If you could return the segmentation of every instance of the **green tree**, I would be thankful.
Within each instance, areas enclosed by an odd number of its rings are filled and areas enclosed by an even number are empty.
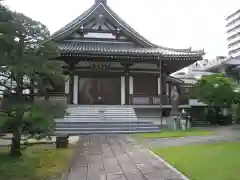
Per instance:
[[[196,95],[200,100],[201,101],[205,103],[209,106],[211,107],[216,106],[220,106],[225,105],[230,106],[233,102],[235,98],[235,93],[234,91],[232,79],[228,77],[226,77],[222,74],[216,74],[212,75],[204,76],[197,82],[196,87]]]
[[[0,0],[0,53],[2,54],[12,47],[14,43],[13,34],[14,36],[14,30],[11,25],[11,23],[13,20],[13,18],[10,12],[2,3],[3,1]]]
[[[50,34],[47,28],[42,24],[22,14],[14,12],[10,12],[7,8],[1,5],[0,40],[0,70],[1,76],[0,85],[4,94],[3,109],[6,116],[7,114],[6,122],[10,128],[13,135],[10,155],[19,156],[21,155],[20,146],[21,138],[24,134],[30,137],[40,137],[53,130],[54,124],[53,119],[60,108],[63,112],[65,107],[54,104],[47,103],[35,103],[29,99],[29,97],[25,92],[33,92],[32,90],[36,88],[43,92],[50,86],[52,82],[59,84],[63,83],[63,75],[61,65],[58,61],[50,60],[55,58],[59,55],[57,47],[52,41],[45,42],[48,38]]]

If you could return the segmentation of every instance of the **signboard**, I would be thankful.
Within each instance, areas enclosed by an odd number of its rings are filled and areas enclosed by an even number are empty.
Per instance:
[[[110,67],[110,65],[106,63],[94,63],[94,65],[93,63],[91,67],[94,69],[109,69]]]

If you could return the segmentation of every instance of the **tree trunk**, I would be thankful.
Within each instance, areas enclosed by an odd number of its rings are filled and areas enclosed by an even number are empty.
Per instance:
[[[9,155],[12,156],[16,156],[18,157],[22,155],[21,152],[21,143],[20,145],[21,141],[21,136],[20,127],[19,127],[15,129],[13,133],[12,143],[10,153]]]
[[[17,157],[21,156],[21,134],[22,128],[23,116],[23,112],[21,110],[17,110],[13,129],[13,134],[12,143],[11,145],[10,156],[19,156]]]
[[[15,102],[13,104],[13,108],[14,118],[13,136],[12,140],[11,149],[9,155],[18,157],[22,155],[21,152],[21,137],[23,121],[24,109],[24,105],[23,105],[25,100],[23,94],[23,88],[22,90],[23,84],[23,77],[22,75],[18,75],[18,79],[14,80],[17,82],[17,88],[15,89],[16,93],[14,94],[14,98]],[[21,42],[21,37],[20,40]]]

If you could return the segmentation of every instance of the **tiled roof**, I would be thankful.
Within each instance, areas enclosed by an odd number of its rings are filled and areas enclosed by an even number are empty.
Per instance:
[[[140,40],[144,45],[145,43],[145,47],[153,47],[153,49],[149,51],[153,53],[161,51],[162,54],[162,52],[168,54],[168,53],[173,54],[177,54],[182,55],[187,54],[196,53],[204,55],[204,51],[203,50],[197,51],[192,51],[191,48],[185,49],[174,49],[156,45],[152,43],[142,36],[129,25],[114,12],[107,4],[103,3],[99,3],[99,4],[95,3],[94,5],[89,8],[89,9],[72,21],[58,31],[53,34],[50,39],[56,39],[67,36],[73,32],[82,25],[84,21],[88,19],[88,17],[96,11],[98,12],[105,11],[107,15],[108,15],[119,25],[122,30],[126,32],[132,34],[130,35]],[[77,47],[74,43],[71,48],[70,45],[65,44],[60,46],[65,47],[64,49],[68,49],[66,47],[70,49],[75,49],[72,47]],[[144,51],[144,49],[137,49],[140,51]],[[135,51],[137,50],[136,48]]]
[[[85,43],[63,43],[59,45],[59,48],[62,53],[91,53],[110,53],[127,54],[150,55],[164,55],[183,56],[201,56],[202,54],[198,52],[181,52],[170,50],[168,50],[156,47],[157,48],[149,48],[133,47],[129,47],[125,45],[117,44],[97,43],[96,42],[92,43],[88,43],[84,42]]]

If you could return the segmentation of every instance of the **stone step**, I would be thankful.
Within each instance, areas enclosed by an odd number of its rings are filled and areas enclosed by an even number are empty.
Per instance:
[[[63,123],[57,123],[56,125],[56,129],[57,128],[86,128],[84,127],[89,128],[87,127],[92,128],[113,128],[118,127],[116,128],[129,127],[148,127],[146,128],[153,127],[159,127],[154,124],[150,123],[149,124],[141,123],[137,124],[139,123],[131,123],[121,124],[107,123],[109,124],[105,123],[92,124],[86,123],[82,123],[78,124],[74,123],[67,123],[69,124]]]
[[[93,118],[85,117],[87,118],[64,118],[64,121],[69,122],[94,122],[99,121],[112,123],[110,122],[117,122],[121,121],[126,122],[130,122],[132,121],[134,122],[137,121],[135,122],[139,121],[133,118],[121,118],[115,119],[107,118],[103,119],[103,120],[97,117],[95,118],[91,117]]]
[[[59,124],[67,124],[71,123],[78,124],[96,124],[94,125],[99,124],[117,124],[115,125],[122,124],[154,124],[150,121],[129,121],[125,120],[119,121],[111,121],[107,120],[105,121],[96,119],[98,120],[94,121],[85,121],[87,120],[79,121],[78,119],[74,120],[74,119],[69,120],[63,119],[56,119],[55,122]]]
[[[90,134],[130,134],[139,133],[160,132],[160,130],[134,130],[128,131],[130,130],[125,131],[125,130],[112,131],[106,130],[108,131],[68,131],[70,132],[64,131],[57,131],[56,130],[55,135],[70,135],[74,136],[76,135],[87,134],[85,135]]]
[[[69,110],[68,108],[67,112],[77,112],[90,111],[88,112],[95,111],[107,111],[111,112],[112,111],[116,112],[120,111],[129,112],[133,112],[133,110],[131,109],[126,109],[122,108],[116,109],[111,109],[108,108],[104,109],[75,109]]]
[[[133,108],[124,108],[120,106],[116,107],[104,106],[98,107],[94,107],[94,108],[90,106],[80,107],[75,106],[75,107],[68,108],[68,113],[64,119],[56,119],[56,133],[59,134],[79,135],[80,134],[96,134],[125,133],[150,132],[156,132],[160,131],[159,125],[156,125],[150,121],[138,121],[136,114]],[[100,114],[103,117],[100,120]]]
[[[87,116],[97,116],[100,114],[98,113],[91,113],[87,114],[89,113],[86,113],[82,114],[69,114],[64,117],[72,117]],[[132,116],[136,117],[135,114],[129,114],[123,113],[125,114],[121,113],[123,114],[111,113],[113,114],[104,114],[104,116]]]
[[[135,117],[137,116],[133,113],[127,113],[121,112],[123,113],[100,113],[103,114],[106,116],[123,116],[121,115],[127,116],[125,115],[130,116],[135,116]],[[70,113],[65,115],[68,116],[76,116],[91,115],[99,115],[99,113],[95,113],[91,112],[93,113],[83,112],[85,113]]]
[[[75,112],[75,113],[90,112],[97,112],[102,111],[106,113],[116,112],[120,113],[119,112],[134,113],[135,113],[135,112],[131,110],[132,111],[128,110],[130,111],[126,110],[78,110],[80,111],[66,111],[69,113],[74,113]]]
[[[120,130],[124,131],[133,130],[160,130],[160,128],[156,126],[154,127],[144,127],[126,126],[127,127],[122,127],[121,129],[118,127],[71,127],[59,128],[61,127],[55,128],[55,131],[105,131],[107,130],[112,131],[116,131]]]

